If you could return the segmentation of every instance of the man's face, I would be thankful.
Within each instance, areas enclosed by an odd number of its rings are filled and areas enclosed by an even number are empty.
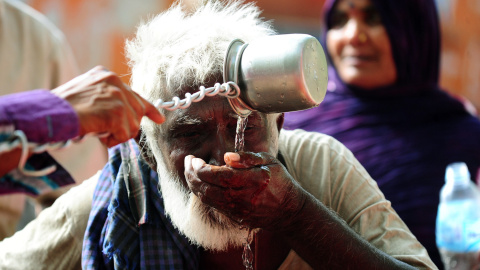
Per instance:
[[[188,155],[193,155],[212,165],[224,165],[224,153],[235,151],[235,139],[238,116],[234,113],[225,97],[218,95],[214,97],[206,97],[198,103],[194,103],[188,108],[166,113],[166,120],[162,125],[162,131],[157,139],[168,170],[179,175],[183,185],[187,187],[184,175],[184,158]],[[245,132],[245,151],[258,152],[267,152],[276,156],[278,148],[278,127],[275,121],[268,120],[266,114],[254,112],[249,116]],[[196,92],[192,89],[191,93]]]
[[[244,228],[227,217],[204,203],[195,195],[189,189],[185,179],[184,167],[185,157],[190,154],[202,159],[209,164],[218,166],[225,165],[224,154],[235,150],[235,141],[237,122],[237,116],[230,107],[226,97],[217,96],[213,97],[206,97],[200,102],[191,104],[189,108],[165,113],[166,121],[161,125],[159,133],[149,140],[157,144],[158,148],[153,147],[159,176],[159,185],[162,193],[166,213],[170,218],[173,225],[193,242],[207,249],[224,250],[229,246],[239,246],[244,242],[248,233]],[[275,157],[278,150],[278,135],[282,119],[272,115],[268,116],[262,113],[254,112],[249,116],[245,134],[245,141],[244,150],[254,152],[267,152]],[[163,97],[169,101],[171,97]],[[192,89],[191,93],[197,91]]]

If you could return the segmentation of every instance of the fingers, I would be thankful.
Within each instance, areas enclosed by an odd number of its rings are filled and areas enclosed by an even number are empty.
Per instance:
[[[185,158],[185,174],[189,188],[201,201],[225,213],[234,212],[241,215],[245,215],[249,212],[251,207],[249,203],[254,189],[252,185],[235,186],[222,185],[218,185],[218,183],[226,184],[227,182],[223,180],[219,180],[217,177],[222,178],[225,172],[231,171],[234,169],[223,166],[226,170],[220,174],[212,169],[220,166],[212,166],[205,163],[202,159],[190,155]],[[214,177],[217,181],[211,179]]]
[[[165,121],[165,118],[159,111],[155,106],[135,92],[127,85],[123,83],[117,75],[113,73],[109,79],[109,82],[117,86],[123,91],[126,96],[127,103],[131,105],[134,109],[137,114],[137,119],[140,120],[144,116],[146,116],[159,125]]]
[[[187,183],[192,191],[197,190],[203,190],[201,186],[206,184],[220,187],[239,190],[244,189],[256,188],[263,183],[270,177],[269,172],[266,172],[266,166],[253,167],[248,169],[237,169],[227,166],[216,166],[207,164],[201,159],[190,155],[185,158],[185,178],[187,179]]]
[[[128,85],[124,84],[118,75],[101,66],[96,66],[87,72],[60,86],[51,92],[68,101],[77,114],[80,122],[80,135],[82,136],[88,133],[108,133],[111,135],[100,140],[109,147],[126,141],[136,135],[140,127],[140,123],[143,116],[147,116],[153,121],[159,124],[164,122],[165,118],[152,104],[130,89]]]
[[[243,168],[247,168],[265,165],[274,164],[278,163],[277,159],[269,154],[264,152],[259,153],[247,152],[228,152],[224,154],[224,159],[226,164],[234,168],[240,169]]]
[[[164,115],[159,112],[159,111],[153,104],[146,100],[137,93],[136,92],[132,92],[140,99],[140,102],[144,105],[145,111],[145,116],[146,116],[156,123],[159,124],[163,123],[165,120],[165,119]]]

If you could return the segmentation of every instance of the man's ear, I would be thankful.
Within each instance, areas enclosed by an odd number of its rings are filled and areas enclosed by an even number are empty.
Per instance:
[[[281,113],[277,119],[277,126],[279,133],[282,128],[284,123],[284,113]]]
[[[140,130],[135,138],[135,140],[139,146],[141,156],[146,162],[152,170],[157,171],[156,168],[157,168],[156,161],[145,139],[145,134]]]

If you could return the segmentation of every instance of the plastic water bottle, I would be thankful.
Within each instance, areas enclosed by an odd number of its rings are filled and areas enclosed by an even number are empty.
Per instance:
[[[446,182],[442,188],[440,194],[440,203],[438,209],[436,224],[436,242],[440,252],[446,270],[476,270],[480,269],[480,192],[474,183],[470,178],[470,174],[465,163],[461,162],[457,162],[447,166],[445,178]]]

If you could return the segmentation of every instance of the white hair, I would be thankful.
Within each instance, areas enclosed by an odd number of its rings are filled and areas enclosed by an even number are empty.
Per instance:
[[[246,243],[248,238],[249,230],[232,221],[231,219],[201,202],[199,198],[182,185],[179,177],[173,173],[169,172],[164,163],[159,161],[158,166],[159,184],[164,200],[164,206],[166,213],[170,218],[174,227],[187,237],[192,244],[198,245],[208,250],[221,251],[225,251],[229,247],[239,247]],[[253,229],[255,233],[260,229]]]
[[[186,11],[179,0],[166,11],[156,16],[148,22],[141,24],[138,28],[135,38],[126,42],[126,52],[131,70],[131,87],[144,97],[152,102],[164,95],[165,91],[174,93],[185,87],[203,84],[213,75],[222,74],[224,56],[228,46],[233,39],[239,38],[248,43],[260,37],[275,34],[271,24],[262,20],[259,16],[261,12],[253,3],[244,4],[237,1],[207,1],[197,6],[191,11]]]

